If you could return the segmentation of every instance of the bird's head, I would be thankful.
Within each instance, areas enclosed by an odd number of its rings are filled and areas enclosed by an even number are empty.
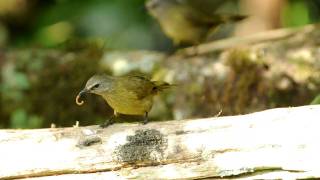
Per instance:
[[[113,80],[113,77],[103,74],[98,74],[100,75],[95,75],[90,78],[87,82],[84,89],[79,93],[91,93],[100,95],[104,93],[109,91],[111,88]]]
[[[90,93],[96,94],[98,95],[102,95],[105,93],[106,93],[111,90],[112,87],[113,77],[109,76],[105,74],[98,74],[100,75],[95,75],[90,78],[87,82],[84,89],[80,91],[78,95],[77,94],[76,102],[78,105],[82,105],[83,103],[82,99],[80,102],[80,98],[81,100],[85,94]]]

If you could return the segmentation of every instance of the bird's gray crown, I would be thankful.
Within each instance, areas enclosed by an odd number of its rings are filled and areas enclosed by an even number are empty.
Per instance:
[[[96,74],[89,79],[86,84],[86,89],[92,93],[99,94],[100,94],[109,90],[111,87],[113,79],[114,78],[105,74]]]

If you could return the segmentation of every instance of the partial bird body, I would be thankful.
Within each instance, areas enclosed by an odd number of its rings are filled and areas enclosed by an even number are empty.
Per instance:
[[[119,77],[115,78],[113,86],[115,86],[110,91],[102,94],[103,97],[113,109],[117,112],[122,114],[135,115],[144,115],[145,113],[150,111],[153,103],[153,96],[157,93],[159,89],[157,85],[153,82],[147,79],[137,76],[128,76],[126,77]]]
[[[208,0],[149,0],[146,5],[150,13],[153,17],[157,19],[161,27],[165,34],[173,40],[174,44],[198,44],[205,40],[212,31],[220,25],[229,22],[234,22],[239,21],[245,18],[246,16],[239,15],[223,14],[218,14],[214,12],[219,6],[226,1]]]
[[[185,16],[190,10],[186,7],[171,7],[169,6],[166,13],[164,13],[159,17],[157,17],[162,28],[165,34],[167,34],[173,41],[176,45],[183,43],[191,43],[193,44],[200,43],[201,40],[205,35],[210,27],[209,25],[203,29],[203,25],[199,26],[194,22],[189,20],[190,17]]]
[[[146,78],[139,76],[130,76],[114,77],[106,75],[95,75],[88,80],[85,87],[79,94],[80,98],[84,93],[93,93],[102,96],[110,106],[114,109],[115,115],[118,113],[122,114],[131,115],[145,115],[147,119],[148,112],[151,110],[153,103],[153,98],[157,93],[166,88],[170,87],[169,83],[157,81],[152,81]]]

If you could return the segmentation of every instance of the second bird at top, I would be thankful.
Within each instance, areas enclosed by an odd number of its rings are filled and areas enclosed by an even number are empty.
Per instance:
[[[146,2],[146,6],[149,12],[159,23],[161,27],[165,34],[173,40],[174,44],[182,44],[195,45],[200,43],[204,41],[212,31],[220,25],[225,23],[232,22],[236,22],[244,19],[246,16],[241,15],[221,14],[217,14],[216,11],[226,0],[150,0]]]

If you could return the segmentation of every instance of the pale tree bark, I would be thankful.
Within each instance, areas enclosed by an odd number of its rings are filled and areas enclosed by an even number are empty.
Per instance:
[[[273,109],[245,115],[186,120],[180,120],[161,122],[152,122],[146,125],[119,123],[105,129],[96,126],[80,127],[25,130],[0,130],[0,178],[5,179],[25,178],[36,179],[63,179],[67,178],[88,179],[188,179],[215,178],[264,179],[301,178],[320,178],[320,140],[319,122],[320,106],[301,106],[303,107]]]

